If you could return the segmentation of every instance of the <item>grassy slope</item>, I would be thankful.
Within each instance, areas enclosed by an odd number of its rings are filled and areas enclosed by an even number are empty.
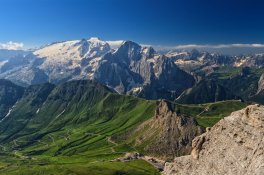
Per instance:
[[[154,174],[158,172],[146,162],[138,161],[127,163],[117,162],[113,163],[105,162],[121,156],[126,152],[136,151],[126,145],[114,143],[109,136],[122,132],[127,129],[135,126],[153,116],[156,102],[144,100],[129,96],[123,96],[111,93],[105,87],[86,81],[77,81],[54,87],[53,85],[47,84],[40,86],[32,86],[25,94],[23,99],[19,102],[14,110],[8,118],[0,125],[1,131],[0,135],[2,150],[8,151],[11,163],[3,166],[2,174],[6,173],[5,167],[8,167],[8,174],[19,172],[29,174],[33,174],[43,171],[47,174],[67,174],[73,172],[77,174],[93,174],[97,171],[103,171],[99,174],[113,174],[117,173],[138,174]],[[16,167],[15,162],[20,166]],[[64,171],[59,170],[60,166]],[[28,166],[31,167],[29,171]]]
[[[199,125],[206,127],[211,127],[221,119],[229,115],[234,111],[239,110],[247,106],[247,104],[236,100],[231,100],[227,101],[222,101],[214,103],[201,104],[195,105],[190,105],[178,104],[176,107],[180,112],[188,115],[191,116],[195,117]]]
[[[120,162],[109,162],[112,160],[123,155],[127,152],[139,151],[125,140],[118,140],[117,143],[111,139],[111,136],[126,132],[136,127],[153,116],[156,106],[156,101],[145,100],[129,96],[124,96],[112,93],[106,88],[98,84],[87,81],[76,81],[63,84],[56,87],[50,84],[46,84],[37,86],[32,86],[27,90],[10,115],[4,122],[0,123],[0,145],[1,149],[0,154],[1,159],[0,164],[0,174],[44,174],[110,174],[158,174],[157,170],[147,163],[140,160],[126,163]],[[228,101],[218,103],[198,105],[190,105],[172,104],[180,112],[197,118],[199,123],[203,126],[211,126],[215,121],[246,105],[237,101]],[[209,107],[208,111],[204,112],[202,111]]]
[[[88,163],[84,162],[80,163],[59,164],[61,163],[53,164],[45,164],[23,163],[17,163],[17,161],[11,161],[8,163],[5,162],[3,163],[0,162],[0,174],[17,175],[48,175],[52,174],[61,175],[67,174],[82,175],[157,175],[160,173],[154,169],[151,165],[146,162],[142,160],[136,160],[129,162],[124,163],[122,162],[98,162]]]

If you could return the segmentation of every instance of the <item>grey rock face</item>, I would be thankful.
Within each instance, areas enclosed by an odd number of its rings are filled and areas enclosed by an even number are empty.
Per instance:
[[[261,92],[263,89],[264,91],[264,74],[262,74],[258,82],[258,89],[257,94]]]
[[[196,136],[200,135],[204,132],[203,128],[199,126],[193,117],[189,117],[182,114],[177,113],[171,103],[167,102],[163,100],[158,104],[155,115],[152,119],[147,121],[141,125],[138,129],[137,134],[143,133],[145,134],[141,136],[136,140],[136,145],[144,145],[144,150],[150,155],[154,156],[159,157],[165,160],[172,159],[176,156],[191,154],[191,145],[192,141]]]
[[[96,80],[102,83],[114,88],[117,92],[122,93],[126,93],[150,99],[158,99],[160,98],[173,99],[181,93],[185,89],[192,86],[194,83],[194,79],[192,76],[181,70],[176,66],[172,60],[164,56],[155,53],[155,51],[151,48],[143,47],[131,41],[127,41],[117,50],[115,52],[106,54],[102,59],[99,64],[94,77]]]
[[[230,116],[223,119],[219,122],[207,132],[195,138],[192,144],[192,151],[191,155],[179,157],[175,158],[174,162],[170,163],[166,163],[165,168],[163,173],[167,175],[185,174],[194,175],[200,174],[205,175],[217,174],[234,175],[260,175],[264,174],[264,106],[252,105],[246,108],[236,112],[233,112]]]

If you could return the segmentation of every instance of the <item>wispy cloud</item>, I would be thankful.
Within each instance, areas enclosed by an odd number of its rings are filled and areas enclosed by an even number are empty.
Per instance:
[[[264,48],[264,44],[222,44],[212,45],[208,44],[204,45],[194,44],[188,44],[186,45],[167,46],[154,46],[155,48],[160,49],[169,49],[167,50],[174,49],[220,49],[237,48]]]
[[[190,45],[181,45],[175,46],[176,49],[180,49],[197,48],[210,48],[214,49],[229,48],[242,48],[246,47],[251,48],[264,48],[264,44],[227,44],[211,45],[200,45],[192,44]]]
[[[10,41],[6,43],[0,43],[0,49],[15,50],[23,49],[24,45],[23,43],[16,42]]]

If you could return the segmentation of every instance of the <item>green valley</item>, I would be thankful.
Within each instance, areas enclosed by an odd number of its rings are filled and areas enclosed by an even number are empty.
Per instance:
[[[190,128],[197,128],[198,124],[204,127],[211,126],[222,118],[228,115],[233,111],[243,108],[246,104],[239,101],[226,101],[208,104],[196,105],[190,105],[178,104],[166,101],[145,100],[136,97],[116,94],[106,87],[92,81],[81,80],[68,82],[58,85],[48,84],[33,85],[23,89],[24,93],[21,97],[17,97],[17,101],[10,112],[4,118],[0,123],[0,154],[1,158],[0,165],[0,174],[80,174],[124,175],[159,174],[159,171],[149,163],[140,159],[128,161],[117,161],[116,159],[123,156],[127,153],[137,152],[147,155],[165,158],[172,153],[161,152],[146,148],[155,143],[155,136],[159,135],[176,126],[171,125],[167,129],[162,125],[158,127],[152,125],[159,125],[159,121],[155,121],[157,109],[163,101],[167,108],[165,109],[175,113],[175,117],[179,116],[195,118],[198,122],[189,120],[193,126]],[[184,149],[179,149],[184,151],[172,154],[177,155],[183,155],[189,153]],[[169,145],[169,143],[163,147],[172,149],[176,145]],[[140,141],[145,135],[147,140]],[[160,129],[160,133],[154,130],[156,128]],[[164,144],[167,144],[166,140],[171,138],[166,138]],[[183,122],[188,119],[182,118]],[[194,133],[193,137],[199,133]],[[3,87],[11,86],[8,84]],[[151,121],[151,125],[147,124]]]

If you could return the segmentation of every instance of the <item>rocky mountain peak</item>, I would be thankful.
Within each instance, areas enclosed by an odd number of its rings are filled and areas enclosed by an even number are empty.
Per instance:
[[[137,144],[144,144],[146,143],[145,151],[151,155],[157,156],[162,155],[164,156],[160,158],[168,159],[172,159],[176,156],[190,154],[191,150],[191,141],[197,136],[203,133],[203,128],[198,125],[194,118],[179,113],[172,103],[170,103],[164,100],[158,102],[154,117],[141,125],[137,132],[140,133],[143,128],[144,130],[144,135],[137,140]],[[150,139],[152,144],[148,144]]]
[[[153,47],[142,47],[142,48],[141,52],[148,58],[153,58],[156,53],[156,52]]]
[[[156,116],[160,116],[162,114],[172,113],[173,112],[173,108],[170,103],[169,103],[165,100],[161,100],[159,104],[157,109],[156,110]]]
[[[100,38],[96,37],[92,37],[87,41],[94,42],[102,42],[102,40]]]
[[[188,174],[192,175],[197,174],[225,174],[229,175],[238,174],[263,174],[264,172],[264,131],[264,106],[252,105],[239,111],[233,113],[229,116],[221,120],[207,132],[195,138],[192,143],[192,153],[188,156],[176,157],[173,163],[166,163],[165,167],[164,174],[169,175]]]
[[[117,50],[115,53],[118,57],[122,57],[124,59],[135,60],[139,60],[141,57],[141,46],[138,44],[134,42],[130,41],[125,41]]]
[[[111,50],[110,46],[107,42],[103,41],[98,38],[93,37],[88,40],[88,41],[90,45],[89,50],[89,52],[87,56],[90,57],[96,57],[101,56],[105,54]]]

